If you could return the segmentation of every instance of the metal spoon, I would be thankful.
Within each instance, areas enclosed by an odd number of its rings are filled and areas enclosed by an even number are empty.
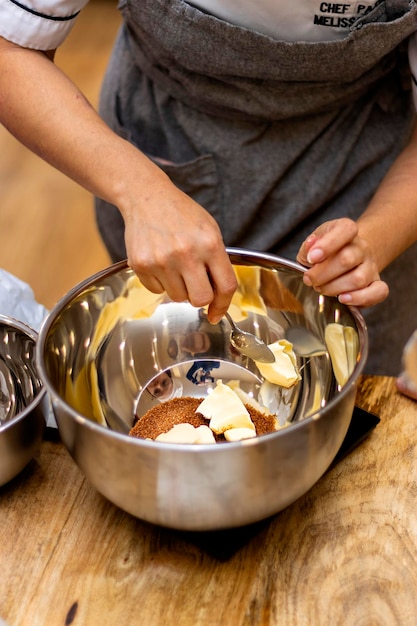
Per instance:
[[[319,338],[306,328],[301,326],[291,326],[286,329],[285,334],[287,340],[292,344],[295,354],[302,357],[310,357],[328,354],[328,350],[324,344]]]
[[[244,331],[237,326],[229,314],[228,312],[225,315],[232,328],[230,339],[231,344],[242,354],[256,361],[264,363],[271,363],[275,362],[275,356],[268,346],[260,339],[250,332]]]

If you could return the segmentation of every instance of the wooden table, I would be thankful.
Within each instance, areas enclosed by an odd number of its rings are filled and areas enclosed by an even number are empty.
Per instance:
[[[404,626],[417,624],[417,403],[396,393],[394,379],[386,377],[363,377],[359,386],[357,404],[379,415],[382,421],[364,442],[333,468],[302,498],[272,519],[251,528],[229,534],[231,554],[216,553],[216,534],[190,535],[151,526],[117,509],[90,486],[60,442],[44,441],[36,459],[15,479],[0,490],[0,616],[11,626],[85,625],[90,626],[171,625],[186,626],[209,625]],[[223,534],[219,545],[227,540]]]

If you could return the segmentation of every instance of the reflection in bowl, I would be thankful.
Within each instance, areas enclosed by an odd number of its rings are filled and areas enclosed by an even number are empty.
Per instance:
[[[26,325],[9,317],[0,315],[0,485],[4,485],[13,478],[26,466],[36,453],[42,439],[47,408],[46,399],[46,392],[42,385],[36,370],[35,361],[36,333]]]
[[[158,374],[147,384],[146,389],[150,396],[161,401],[165,401],[171,399],[177,395],[177,391],[181,395],[182,391],[181,387],[177,388],[172,377],[171,370],[167,370]]]
[[[166,402],[176,397],[194,397],[204,399],[215,387],[217,381],[228,382],[238,380],[241,388],[253,398],[258,398],[262,382],[258,376],[241,365],[229,361],[214,359],[208,359],[203,361],[199,360],[184,361],[170,367],[150,380],[140,391],[134,406],[134,420],[140,419],[146,412],[161,402]],[[169,390],[163,395],[155,395],[154,391],[161,378],[170,381]]]
[[[324,341],[326,326],[331,323],[351,328],[357,337],[355,357],[344,385],[336,381],[330,353],[308,359],[298,358],[302,381],[287,389],[270,383],[262,377],[256,363],[236,353],[229,341],[229,326],[223,321],[213,326],[208,322],[204,309],[195,309],[188,302],[174,303],[164,294],[155,295],[146,290],[126,263],[120,263],[101,272],[74,288],[50,313],[40,332],[37,362],[42,379],[50,394],[61,437],[77,464],[96,488],[112,502],[136,516],[158,524],[186,530],[208,530],[237,526],[257,521],[277,512],[305,493],[329,467],[347,431],[353,408],[357,380],[366,359],[367,339],[365,324],[359,312],[318,294],[302,283],[303,268],[294,263],[269,255],[237,250],[228,250],[240,284],[230,308],[232,316],[244,330],[252,332],[269,344],[285,337],[286,328],[292,325],[304,326]],[[246,441],[219,446],[170,444],[136,439],[126,436],[137,414],[156,403],[185,393],[203,397],[218,378],[226,376],[225,367],[234,370],[229,376],[244,379],[266,406],[279,414],[279,419],[291,422],[287,428]],[[165,387],[159,386],[162,373]]]

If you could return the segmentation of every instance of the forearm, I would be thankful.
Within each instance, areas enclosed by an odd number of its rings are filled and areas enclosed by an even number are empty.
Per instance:
[[[417,241],[417,127],[411,141],[395,162],[385,177],[366,210],[357,222],[360,236],[371,246],[379,271],[381,271],[399,255],[412,244]]]
[[[174,301],[188,300],[196,307],[209,306],[209,319],[214,322],[220,320],[227,309],[236,286],[236,279],[217,223],[206,210],[177,188],[159,167],[128,142],[120,138],[105,124],[76,87],[53,63],[44,53],[20,48],[0,38],[0,121],[27,147],[97,196],[118,207],[124,219],[126,248],[129,263],[147,288],[156,292],[166,291]]]
[[[417,240],[417,129],[408,145],[389,170],[366,210],[356,222],[346,218],[340,218],[320,225],[303,243],[297,255],[298,261],[310,268],[304,275],[304,282],[324,294],[339,297],[341,302],[361,307],[372,306],[384,300],[388,294],[388,287],[380,277],[380,272],[398,256]]]
[[[168,184],[166,176],[156,166],[137,150],[110,130],[74,84],[41,52],[24,49],[0,39],[0,122],[27,147],[90,191],[129,212],[130,195],[160,184]],[[129,190],[124,184],[129,179]]]

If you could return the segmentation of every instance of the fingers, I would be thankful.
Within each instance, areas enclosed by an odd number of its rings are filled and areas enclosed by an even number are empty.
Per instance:
[[[237,279],[229,258],[225,250],[213,259],[210,265],[209,270],[210,281],[212,285],[214,297],[209,305],[208,312],[208,319],[213,324],[219,322],[228,309],[233,295],[237,288]]]
[[[335,258],[314,266],[304,274],[305,283],[324,295],[337,297],[341,303],[362,307],[372,306],[385,300],[389,293],[388,285],[381,280],[373,260],[366,258],[359,261],[351,270],[347,268]],[[355,258],[354,254],[351,258]]]
[[[316,288],[325,289],[328,295],[337,295],[341,293],[357,289],[362,289],[368,286],[372,282],[379,279],[379,273],[370,250],[363,241],[359,239],[355,239],[336,254],[333,255],[321,262],[317,262],[305,272],[304,279],[305,283]]]
[[[301,247],[296,259],[309,268],[304,275],[304,281],[306,285],[311,286],[317,291],[325,295],[338,297],[341,303],[362,307],[372,306],[384,300],[388,295],[389,290],[385,282],[380,279],[379,272],[370,247],[367,242],[358,235],[357,225],[351,219],[344,218],[323,224],[308,237]]]
[[[166,292],[170,299],[176,302],[188,301],[195,307],[203,307],[208,305],[208,318],[211,323],[216,323],[223,317],[229,306],[232,297],[237,287],[236,277],[222,240],[218,239],[211,247],[206,240],[205,247],[190,243],[187,248],[178,249],[172,248],[156,253],[154,246],[148,253],[142,246],[141,255],[137,254],[129,259],[129,264],[136,273],[144,286],[154,293]]]
[[[157,294],[159,293],[163,293],[165,290],[161,282],[157,278],[138,272],[137,275],[140,280],[145,287],[150,291]]]
[[[224,248],[222,246],[211,258],[209,262],[205,264],[201,263],[197,266],[193,265],[190,271],[183,271],[183,279],[188,301],[195,307],[200,307],[208,305],[208,320],[214,324],[220,321],[229,307],[233,295],[237,287],[237,280],[229,258]]]
[[[312,286],[315,290],[323,295],[337,297],[341,303],[361,307],[369,307],[381,302],[387,298],[389,294],[389,289],[386,283],[378,278],[378,279],[366,281],[355,279],[355,272],[351,272],[328,283],[314,284],[305,276],[304,281],[307,285]]]
[[[397,388],[399,392],[408,397],[414,400],[417,400],[417,388],[415,384],[403,373],[397,378],[396,383]]]
[[[358,234],[357,224],[347,217],[327,222],[318,227],[305,241],[300,248],[297,257],[297,261],[302,264],[308,266],[321,262],[334,255],[352,241]]]
[[[343,304],[355,306],[363,308],[373,306],[385,300],[389,294],[389,290],[388,285],[383,281],[378,280],[374,281],[364,289],[358,289],[348,292],[338,293],[338,300]]]
[[[144,257],[136,257],[134,263],[130,260],[130,265],[134,269],[144,286],[154,293],[166,292],[170,299],[177,302],[189,301],[193,306],[200,307],[209,304],[214,298],[214,290],[208,275],[205,263],[199,258],[191,258],[191,253],[181,258],[173,254],[162,257],[155,255],[151,261],[146,262]]]
[[[182,276],[179,272],[158,272],[158,277],[138,272],[138,277],[146,288],[155,293],[166,292],[170,299],[176,302],[188,301],[197,308],[208,305],[208,320],[214,324],[220,321],[229,307],[231,299],[237,287],[237,280],[228,256],[225,251],[208,269],[203,264],[189,273],[185,270]]]

